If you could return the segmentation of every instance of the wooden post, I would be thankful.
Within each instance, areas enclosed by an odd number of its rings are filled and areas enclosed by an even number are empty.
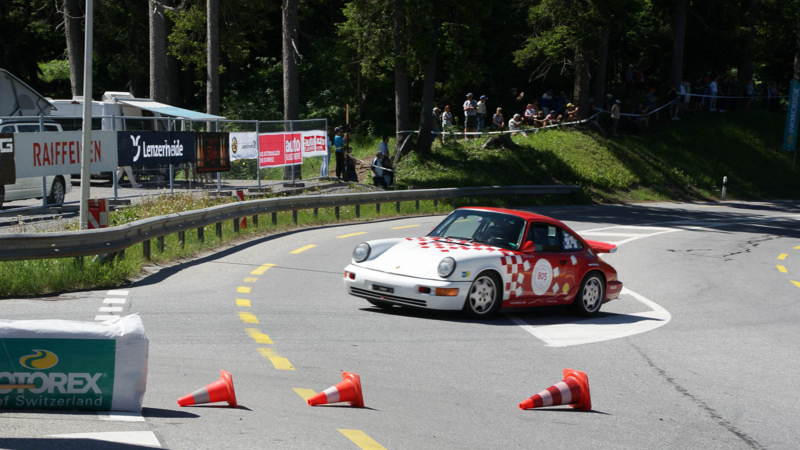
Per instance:
[[[376,213],[379,214],[380,214],[380,209],[381,205],[380,203],[376,203]]]
[[[356,205],[355,208],[356,208],[355,210],[356,218],[359,218],[360,216],[360,205]]]
[[[233,221],[233,229],[235,233],[239,233],[240,224],[239,221],[241,219],[237,218],[234,218]]]
[[[335,217],[338,221],[340,217],[340,208],[341,207],[337,206],[335,208]]]
[[[164,252],[164,236],[161,236],[157,238],[157,248],[160,254]]]
[[[313,210],[313,214],[315,219],[318,219],[318,208],[314,208]]]
[[[438,210],[438,199],[434,199],[434,207],[437,212]]]
[[[252,219],[254,228],[255,227],[256,229],[258,226],[259,215],[255,214],[257,215],[253,215]]]
[[[179,246],[180,244],[181,249],[185,248],[185,231],[179,231],[178,234]]]
[[[217,238],[220,240],[222,240],[223,230],[223,226],[222,222],[219,222],[215,224],[215,229]]]
[[[273,226],[277,226],[277,212],[273,212],[271,215],[272,223]]]
[[[142,242],[143,255],[144,259],[149,261],[151,258],[151,242],[149,239]]]
[[[292,213],[293,222],[296,226],[298,223],[298,212],[297,210],[293,210]]]
[[[421,201],[417,200],[415,202],[416,211],[419,212],[420,208],[420,202]]]
[[[198,227],[197,230],[197,236],[198,240],[202,243],[204,243],[204,227]]]
[[[400,201],[397,201],[396,204],[396,212],[399,213],[400,213],[400,209],[401,209],[400,205]]]

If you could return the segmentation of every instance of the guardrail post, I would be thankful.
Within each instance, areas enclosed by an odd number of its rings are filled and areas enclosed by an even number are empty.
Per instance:
[[[259,217],[256,213],[255,215],[253,215],[252,219],[254,227],[256,228],[258,227],[258,223]]]
[[[473,196],[469,196],[468,199],[469,197],[469,205],[471,206],[473,203]]]
[[[296,226],[298,223],[298,212],[297,210],[293,210],[292,213],[293,222]]]
[[[420,202],[421,201],[417,200],[415,202],[416,211],[419,212],[420,208]]]
[[[400,207],[400,201],[397,201],[396,204],[396,212],[399,213],[401,208]]]
[[[313,210],[313,214],[315,219],[318,219],[318,208],[314,208]]]
[[[240,218],[234,218],[233,221],[233,229],[235,233],[239,233],[240,224],[239,223]]]
[[[355,208],[355,210],[356,218],[360,218],[360,205],[356,205]]]
[[[118,261],[122,261],[124,259],[125,255],[125,249],[121,249],[117,254],[117,259]]]
[[[197,236],[198,240],[202,243],[204,243],[204,227],[198,227],[197,230]]]
[[[179,231],[178,234],[179,245],[181,249],[185,248],[185,231]]]
[[[434,208],[437,212],[438,210],[438,199],[434,199]]]
[[[161,236],[157,238],[157,248],[160,254],[164,252],[164,236]]]
[[[272,223],[273,226],[277,226],[277,212],[273,212],[271,215],[271,219]]]
[[[223,225],[222,222],[217,222],[215,225],[215,229],[216,235],[218,239],[222,240],[223,229]]]
[[[379,214],[380,214],[380,208],[381,204],[380,203],[376,203],[376,213]]]
[[[341,207],[337,206],[333,209],[335,209],[335,217],[338,221],[340,217],[340,208]]]
[[[149,239],[142,242],[143,255],[144,259],[149,261],[151,258],[151,242]]]
[[[494,198],[491,194],[488,198],[489,207],[494,205]]]
[[[76,268],[81,269],[83,268],[84,262],[84,257],[82,256],[78,257],[75,257],[74,260],[74,264]]]

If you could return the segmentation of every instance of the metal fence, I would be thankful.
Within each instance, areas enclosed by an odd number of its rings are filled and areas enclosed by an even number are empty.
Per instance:
[[[179,192],[211,190],[221,191],[248,188],[262,188],[283,182],[284,168],[258,169],[257,160],[240,160],[229,173],[197,174],[191,164],[152,166],[138,166],[119,168],[116,173],[92,173],[92,197],[105,198],[129,198],[157,192]],[[92,130],[133,131],[174,131],[267,132],[327,130],[327,119],[318,119],[291,121],[220,120],[198,122],[184,119],[161,117],[112,116],[105,115],[92,117]],[[69,176],[18,179],[16,185],[4,187],[5,195],[0,204],[3,210],[12,209],[16,211],[41,207],[55,206],[79,202],[80,190],[71,186],[80,184],[80,174]],[[0,117],[0,133],[29,132],[82,131],[83,122],[81,117],[54,116],[14,117]],[[305,158],[297,173],[297,180],[320,178],[321,157]],[[52,193],[58,189],[59,178],[66,191],[63,202],[56,202],[57,196]]]

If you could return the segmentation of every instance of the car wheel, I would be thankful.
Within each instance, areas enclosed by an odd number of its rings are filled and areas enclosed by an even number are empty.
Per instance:
[[[592,316],[598,313],[603,302],[604,297],[605,285],[603,278],[598,272],[592,272],[585,276],[582,282],[579,290],[573,302],[573,309],[576,314],[582,316]]]
[[[388,302],[377,300],[373,300],[367,299],[368,302],[373,305],[379,308],[383,308],[388,309],[393,307],[393,304],[392,304]]]
[[[494,314],[500,307],[502,300],[502,294],[500,289],[501,283],[496,275],[489,273],[483,273],[478,275],[470,287],[465,301],[464,310],[469,317],[479,319],[487,318]]]
[[[66,190],[64,180],[60,177],[56,177],[53,181],[50,194],[48,197],[48,204],[58,204],[63,203],[65,195]]]

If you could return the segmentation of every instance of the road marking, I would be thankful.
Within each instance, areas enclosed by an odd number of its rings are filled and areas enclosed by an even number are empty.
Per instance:
[[[604,232],[595,232],[585,233],[579,233],[582,234],[588,234],[594,236],[599,236],[620,237],[643,236],[649,236],[639,233],[626,233]]]
[[[151,431],[127,431],[123,432],[110,432],[88,433],[61,434],[57,435],[49,435],[46,437],[52,437],[74,439],[85,439],[122,444],[151,447],[154,448],[162,448],[155,434]]]
[[[270,360],[274,367],[279,370],[296,370],[291,364],[288,359],[279,356],[274,349],[268,348],[257,348],[258,352],[264,357]]]
[[[339,236],[335,237],[341,239],[343,238],[346,238],[359,235],[367,234],[367,232],[358,232],[354,233]]]
[[[510,320],[532,335],[546,343],[550,347],[562,347],[592,343],[621,338],[650,331],[667,324],[671,319],[671,314],[661,306],[635,292],[623,287],[621,294],[627,294],[652,309],[651,311],[629,314],[616,314],[568,323],[545,325],[546,319],[539,319],[543,325],[533,325],[515,316],[508,316]]]
[[[244,286],[241,286],[237,287],[237,293],[250,293],[252,288]]]
[[[796,246],[796,247],[793,248],[795,249],[800,249],[800,246]]]
[[[246,333],[258,343],[261,344],[274,344],[270,337],[266,334],[261,333],[259,329],[253,328],[245,328]]]
[[[104,321],[113,319],[121,317],[118,315],[96,315],[94,319],[96,321]]]
[[[368,436],[367,434],[360,430],[356,430],[338,429],[341,433],[363,450],[387,450],[377,442]]]
[[[237,306],[241,306],[250,307],[251,305],[251,303],[249,299],[236,299],[236,302]]]
[[[123,304],[125,303],[127,299],[123,298],[105,298],[103,302],[105,304]]]
[[[301,388],[293,388],[293,390],[305,401],[309,401],[307,400],[312,397],[317,394],[316,393],[315,391],[311,389]]]
[[[100,307],[98,311],[101,312],[121,312],[123,309],[123,307]]]
[[[144,417],[140,413],[130,412],[98,412],[97,415],[99,419],[106,421],[129,422],[145,422]]]
[[[251,313],[247,312],[239,312],[240,317],[243,322],[248,323],[259,323],[258,318],[257,320],[256,316]]]
[[[796,281],[792,281],[794,280],[790,281],[798,287],[800,287],[800,282]]]
[[[419,227],[421,225],[405,225],[407,226],[402,226],[390,228],[394,230],[400,229],[403,229],[415,227]]]
[[[246,283],[253,283],[257,281],[257,278],[253,277],[248,277],[244,279],[245,284]]]
[[[777,269],[782,273],[787,273],[787,272],[786,268],[782,265],[776,265]]]
[[[298,254],[315,247],[317,246],[312,244],[310,245],[309,245],[302,247],[290,252],[290,254]]]
[[[116,295],[117,296],[126,296],[130,293],[129,292],[128,290],[109,290],[106,295],[112,296]]]
[[[789,255],[785,253],[783,253],[779,255],[777,259],[780,260],[785,260],[785,258]]]
[[[275,264],[263,264],[263,265],[256,269],[251,272],[252,275],[261,275],[270,268],[275,266]]]

